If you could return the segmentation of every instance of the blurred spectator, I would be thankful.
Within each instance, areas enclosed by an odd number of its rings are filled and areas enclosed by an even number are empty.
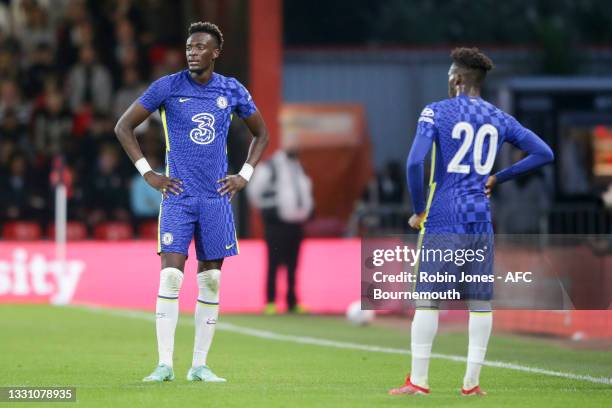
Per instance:
[[[19,150],[31,157],[32,153],[31,144],[29,140],[26,126],[20,123],[19,122],[14,111],[8,110],[0,122],[0,171],[2,168],[6,169],[10,158],[15,151]]]
[[[36,97],[44,88],[46,79],[50,77],[54,77],[59,74],[56,70],[54,61],[53,48],[47,43],[41,43],[36,46],[31,55],[31,63],[25,72],[25,93],[27,97],[32,98]]]
[[[144,156],[148,157],[156,155],[163,163],[163,154],[165,154],[165,142],[161,123],[158,121],[149,119],[142,125],[136,128],[136,131],[140,140],[140,145]]]
[[[9,140],[13,142],[21,147],[25,147],[27,143],[27,133],[25,125],[19,123],[16,113],[13,110],[9,109],[3,113],[4,114],[0,122],[0,134],[4,140]]]
[[[493,202],[496,207],[496,218],[497,232],[507,234],[536,234],[542,232],[540,223],[543,215],[550,209],[552,198],[551,183],[547,182],[544,169],[539,169],[534,172],[517,178],[511,182],[501,185],[497,192]],[[511,162],[515,163],[525,158],[527,154],[517,149],[511,152]],[[525,202],[529,202],[529,211],[525,211]]]
[[[11,80],[18,81],[20,77],[19,66],[16,62],[18,59],[16,50],[11,50],[10,47],[4,44],[0,43],[0,78]],[[8,41],[3,41],[5,43]]]
[[[143,48],[139,46],[133,25],[127,18],[121,18],[116,25],[115,34],[116,43],[113,48],[113,57],[118,63],[115,67],[114,75],[118,84],[120,77],[125,81],[125,71],[128,69],[136,69],[139,76],[143,74],[147,65],[143,53]]]
[[[71,137],[72,122],[72,118],[66,106],[63,95],[56,89],[52,86],[48,86],[41,102],[41,106],[36,110],[33,116],[32,138],[35,154],[46,162],[51,156],[63,153],[65,148],[67,148]]]
[[[96,163],[96,171],[92,173],[86,181],[84,186],[86,193],[87,206],[90,210],[88,217],[88,224],[94,225],[102,221],[112,220],[129,221],[130,217],[128,210],[128,191],[126,187],[126,177],[120,172],[120,155],[116,144],[107,143],[103,145],[100,149]]]
[[[35,1],[22,1],[21,5],[24,12],[25,19],[23,26],[17,28],[14,34],[19,39],[22,49],[23,61],[26,66],[30,65],[32,55],[36,49],[41,44],[54,44],[55,39],[55,35],[53,30],[49,23],[48,18],[47,11]]]
[[[14,153],[18,150],[16,142],[12,138],[8,138],[0,137],[0,177],[4,177],[8,171],[9,164],[10,160]]]
[[[68,187],[68,208],[67,215],[68,219],[82,221],[87,219],[87,213],[86,190],[83,181],[86,180],[85,175],[70,165],[67,165],[66,168],[69,174],[70,185]]]
[[[387,163],[380,174],[377,177],[378,196],[380,204],[401,204],[404,197],[404,186],[402,166],[397,161],[393,161]]]
[[[129,20],[125,19],[121,19],[116,23],[115,30],[115,35],[116,43],[114,52],[116,60],[121,61],[125,53],[127,48],[137,47],[137,42],[135,36],[134,29],[132,25]]]
[[[79,150],[80,152],[90,163],[95,161],[98,152],[103,145],[116,143],[116,137],[113,130],[116,122],[114,118],[107,114],[99,112],[95,112],[93,116],[92,121],[87,133],[82,142],[82,146]]]
[[[35,189],[36,183],[33,182],[33,175],[28,165],[27,158],[22,152],[14,152],[9,160],[7,173],[0,178],[0,186],[2,193],[0,196],[0,219],[4,221],[9,220],[35,220],[39,222],[43,222],[47,203],[45,199],[46,194]]]
[[[306,175],[299,161],[297,154],[297,147],[290,145],[283,150],[277,152],[266,162],[259,166],[248,186],[247,193],[251,203],[262,211],[268,256],[267,283],[266,293],[267,303],[265,313],[270,314],[276,313],[275,299],[276,295],[276,278],[278,268],[282,265],[286,266],[288,287],[287,292],[287,304],[289,312],[299,312],[303,309],[299,305],[295,288],[296,284],[296,271],[301,243],[303,238],[303,224],[312,215],[314,202],[312,192],[312,186],[310,178]]]
[[[72,182],[69,188],[69,217],[94,224],[103,220],[129,220],[131,216],[129,182],[134,171],[130,162],[116,152],[117,144],[113,129],[116,119],[112,113],[121,114],[145,89],[143,82],[151,68],[146,58],[152,37],[148,28],[149,21],[140,2],[129,0],[115,0],[111,2],[96,2],[88,0],[0,0],[0,176],[0,187],[4,188],[0,200],[0,218],[33,218],[45,224],[50,221],[52,192],[49,182],[52,159],[62,157]],[[158,116],[138,127],[143,153],[162,168],[163,133]],[[143,192],[135,184],[134,209],[136,218],[158,215],[159,193]],[[172,50],[162,61],[167,71],[183,70],[184,61],[183,52],[180,48]],[[169,43],[159,40],[160,47],[167,49]]]
[[[156,219],[158,217],[162,195],[156,190],[149,185],[141,175],[137,173],[132,179],[131,183],[130,194],[131,209],[138,222],[146,220]],[[153,170],[159,173],[163,173],[163,166],[156,155],[146,157]]]
[[[115,120],[108,115],[101,113],[95,113],[92,118],[91,124],[86,133],[80,140],[78,148],[78,156],[74,157],[73,162],[78,173],[85,177],[91,177],[96,170],[91,164],[97,162],[99,151],[103,145],[116,143],[116,137],[113,131]]]
[[[28,103],[22,99],[20,90],[15,81],[11,80],[3,80],[0,84],[0,121],[8,111],[14,112],[19,122],[25,124],[28,122],[30,113],[30,107]]]
[[[142,57],[139,53],[138,46],[132,43],[122,45],[121,52],[117,56],[117,60],[122,70],[126,68],[133,67],[139,69]]]
[[[141,82],[139,74],[135,67],[128,67],[123,70],[122,84],[116,94],[113,109],[115,118],[120,117],[122,113],[126,111],[129,106],[143,93],[147,86]]]
[[[162,64],[156,65],[153,70],[152,74],[153,78],[158,78],[162,76],[180,71],[185,68],[185,57],[184,52],[185,51],[173,48],[169,48],[164,51],[163,56],[163,60]]]
[[[84,0],[70,0],[67,7],[62,21],[58,29],[58,37],[57,60],[61,65],[62,71],[65,72],[77,61],[79,50],[83,45],[90,45],[93,41],[93,27],[86,23],[89,16]]]
[[[383,167],[369,183],[362,196],[361,201],[357,203],[354,211],[352,233],[362,235],[379,234],[385,231],[402,232],[407,232],[409,227],[406,221],[406,191],[402,165],[396,161],[389,161]]]
[[[135,68],[139,75],[145,74],[149,71],[148,69],[148,65],[143,65],[143,62],[146,62],[140,51],[138,47],[134,45],[128,45],[124,48],[118,63],[118,70],[120,70],[120,75],[122,75],[123,71],[128,68]]]
[[[11,22],[9,5],[4,1],[0,1],[0,40],[1,40],[3,32],[7,32],[10,31]]]
[[[126,19],[130,21],[130,22],[136,30],[140,33],[143,25],[143,18],[142,14],[139,9],[135,5],[133,0],[117,0],[114,5],[114,20],[118,21],[122,19]]]
[[[97,62],[94,48],[90,45],[86,45],[81,48],[79,62],[70,71],[68,75],[67,92],[71,109],[75,113],[81,111],[87,106],[91,106],[95,111],[104,112],[108,112],[112,99],[112,81],[110,73],[106,67]]]

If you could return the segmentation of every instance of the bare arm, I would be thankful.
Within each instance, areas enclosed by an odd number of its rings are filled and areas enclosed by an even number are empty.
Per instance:
[[[247,126],[254,137],[250,145],[247,157],[246,163],[255,167],[260,160],[269,142],[269,136],[268,131],[262,116],[259,111],[257,111],[244,120]],[[222,184],[218,190],[221,195],[230,194],[230,201],[235,194],[246,187],[248,181],[239,175],[229,175],[217,181]]]
[[[258,110],[244,121],[254,137],[251,143],[247,157],[246,163],[250,164],[251,166],[255,167],[260,160],[269,142],[269,136],[268,131],[262,116]]]
[[[133,163],[144,157],[134,131],[140,124],[150,116],[150,112],[145,109],[137,100],[130,106],[120,118],[117,123],[114,130],[117,137],[123,148]],[[153,171],[149,171],[143,175],[147,183],[167,197],[167,190],[176,195],[183,191],[181,186],[182,180],[171,178],[158,174]]]
[[[147,119],[151,114],[138,102],[134,102],[123,114],[119,119],[114,129],[117,137],[123,148],[133,163],[143,157],[143,155],[137,139],[134,133],[134,129]]]

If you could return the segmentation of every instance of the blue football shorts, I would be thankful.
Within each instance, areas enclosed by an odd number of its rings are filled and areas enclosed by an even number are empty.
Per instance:
[[[494,235],[492,225],[489,221],[463,224],[429,227],[425,223],[425,230],[419,240],[422,250],[442,250],[444,254],[450,254],[449,250],[453,252],[453,260],[449,256],[445,259],[432,251],[426,260],[421,259],[416,266],[417,280],[414,290],[418,292],[445,292],[453,289],[459,292],[462,300],[492,300],[494,282],[489,282],[494,273]],[[451,275],[455,277],[454,281],[432,282],[428,279],[420,279],[422,271],[428,276],[437,274],[437,277],[447,277]],[[474,256],[469,259],[464,256],[472,250],[475,254],[478,249],[481,257]],[[485,280],[482,275],[490,275]]]
[[[158,253],[179,253],[187,256],[190,243],[194,238],[197,259],[200,261],[220,259],[239,254],[239,249],[231,206],[228,195],[222,197],[210,198],[186,196],[178,196],[162,200],[160,207],[158,234]]]

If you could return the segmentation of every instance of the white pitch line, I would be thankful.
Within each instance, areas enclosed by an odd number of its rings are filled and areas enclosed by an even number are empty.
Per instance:
[[[335,348],[394,354],[410,355],[410,351],[406,349],[393,348],[324,339],[306,336],[286,335],[264,330],[238,326],[230,323],[218,323],[217,328],[221,330],[264,339]],[[599,377],[545,369],[500,361],[493,361],[487,360],[482,364],[486,366],[501,368],[524,372],[587,382],[612,385],[612,377]],[[154,314],[143,312],[102,308],[86,306],[79,309],[102,314],[152,321],[156,320]],[[432,358],[434,358],[463,363],[467,361],[466,357],[446,354],[432,353]],[[193,321],[187,321],[193,326]],[[184,319],[180,322],[185,323]]]

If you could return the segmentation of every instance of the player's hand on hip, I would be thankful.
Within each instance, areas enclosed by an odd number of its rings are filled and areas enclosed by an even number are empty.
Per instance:
[[[242,176],[238,175],[229,175],[216,181],[222,185],[216,190],[223,196],[229,193],[230,195],[229,200],[231,201],[236,193],[240,191],[245,188],[248,182]]]
[[[184,191],[182,187],[183,182],[179,179],[175,178],[171,178],[157,173],[152,171],[148,171],[144,176],[146,182],[151,186],[162,193],[164,198],[168,197],[170,192],[171,194],[178,195]]]
[[[485,185],[485,193],[488,198],[490,198],[492,191],[492,190],[496,184],[497,180],[495,175],[491,175],[487,180],[486,184]]]
[[[424,212],[420,214],[413,214],[410,218],[408,222],[410,227],[417,230],[421,230],[422,224],[425,218],[426,213]]]

